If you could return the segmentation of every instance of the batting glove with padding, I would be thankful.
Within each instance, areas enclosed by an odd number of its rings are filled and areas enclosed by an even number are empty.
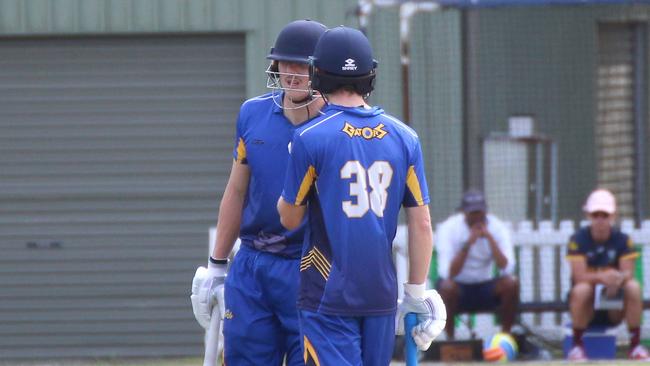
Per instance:
[[[428,349],[435,338],[441,333],[445,326],[447,318],[446,309],[444,302],[436,290],[425,290],[425,284],[416,285],[415,284],[404,284],[404,297],[402,301],[399,305],[399,309],[397,313],[397,334],[404,334],[404,316],[408,313],[416,313],[418,324],[413,328],[412,333],[413,338],[419,350],[424,351]]]
[[[224,286],[227,269],[227,264],[217,264],[209,262],[207,269],[204,267],[198,267],[193,280],[191,300],[194,314],[197,321],[205,330],[209,327],[211,318],[212,310],[214,306],[219,306],[219,313],[222,319],[225,313],[224,292]]]

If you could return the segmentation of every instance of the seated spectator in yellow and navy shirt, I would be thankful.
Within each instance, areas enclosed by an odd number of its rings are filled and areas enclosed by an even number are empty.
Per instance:
[[[634,279],[635,261],[639,254],[634,248],[632,240],[615,226],[616,202],[612,193],[603,189],[597,189],[590,194],[584,208],[590,222],[589,226],[579,229],[570,239],[567,256],[571,270],[572,288],[570,292],[569,304],[573,328],[573,346],[566,357],[574,362],[587,360],[582,337],[585,330],[589,325],[617,325],[625,318],[630,334],[629,359],[650,361],[648,350],[640,344],[640,325],[643,306],[642,292],[639,283]],[[602,283],[607,297],[615,297],[622,292],[623,302],[623,309],[594,310],[595,286]]]

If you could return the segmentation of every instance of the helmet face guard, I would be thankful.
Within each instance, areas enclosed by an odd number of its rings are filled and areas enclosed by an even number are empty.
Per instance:
[[[287,109],[293,109],[302,107],[312,103],[315,97],[317,96],[309,86],[309,81],[304,88],[289,87],[283,86],[282,80],[289,81],[290,86],[295,78],[309,78],[309,73],[304,74],[282,73],[279,70],[279,62],[295,63],[308,65],[310,56],[312,55],[319,38],[327,29],[324,25],[318,22],[309,20],[297,20],[286,25],[281,31],[276,39],[274,46],[266,57],[272,61],[266,71],[267,79],[266,87],[272,90],[273,98],[277,105],[282,105],[276,101],[276,95],[281,97],[282,91],[291,91],[307,93],[307,97],[299,101],[291,101],[295,104],[300,104],[299,107],[291,108],[281,107]]]
[[[267,80],[266,87],[274,91],[289,91],[308,92],[312,93],[312,88],[310,88],[308,84],[305,88],[296,88],[286,87],[282,85],[282,78],[286,78],[289,77],[291,82],[295,78],[303,77],[309,78],[309,73],[305,74],[285,73],[279,71],[278,68],[277,61],[273,61],[269,66],[265,72],[267,76]]]
[[[271,89],[272,97],[274,104],[281,109],[290,110],[299,109],[309,105],[322,96],[311,87],[311,81],[308,81],[305,88],[298,88],[284,87],[282,84],[282,78],[291,77],[290,81],[297,77],[309,78],[309,74],[305,74],[283,73],[278,71],[277,62],[275,61],[266,69],[267,79],[267,88]],[[285,106],[283,102],[283,92],[287,91],[293,91],[307,93],[307,96],[301,100],[291,100],[293,106]]]

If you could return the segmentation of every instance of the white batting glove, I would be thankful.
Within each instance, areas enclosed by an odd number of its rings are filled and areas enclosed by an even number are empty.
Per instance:
[[[205,267],[199,267],[196,272],[192,286],[192,295],[190,296],[195,317],[198,323],[205,329],[209,328],[213,306],[219,306],[219,312],[222,319],[225,312],[224,293],[224,286],[227,269],[227,264],[216,264],[209,262],[207,270]]]
[[[205,319],[202,319],[198,316],[199,312],[199,306],[198,297],[199,291],[202,286],[207,274],[207,268],[200,265],[197,269],[193,278],[190,298],[194,315],[197,321],[201,326],[205,328],[204,325]]]
[[[399,309],[397,315],[397,334],[404,334],[404,316],[408,313],[416,313],[418,323],[413,329],[411,334],[419,350],[426,351],[430,346],[433,340],[441,333],[445,326],[447,317],[445,304],[436,290],[429,290],[425,291],[425,284],[415,285],[406,283],[404,286],[404,296],[403,300],[399,305]]]

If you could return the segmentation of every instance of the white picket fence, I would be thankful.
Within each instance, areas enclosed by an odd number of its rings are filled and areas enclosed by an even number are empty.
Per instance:
[[[506,223],[511,230],[513,241],[519,252],[519,262],[520,296],[521,302],[565,300],[570,286],[570,273],[569,264],[565,259],[567,242],[575,229],[573,221],[562,221],[557,228],[550,222],[541,222],[536,229],[531,222],[526,221],[516,224]],[[565,332],[564,325],[570,321],[570,315],[566,312],[559,314],[552,312],[538,314],[528,313],[522,315],[522,322],[537,333],[550,339],[559,340],[563,337]],[[621,230],[631,236],[635,244],[642,246],[642,266],[644,270],[642,281],[644,299],[650,299],[650,220],[644,221],[640,228],[635,228],[632,220],[621,220]],[[406,280],[408,271],[407,264],[407,231],[405,225],[399,225],[394,243],[395,262],[400,290],[398,294],[402,293],[402,285]],[[456,337],[460,339],[470,338],[472,329],[476,336],[484,338],[499,330],[499,326],[495,323],[493,314],[476,314],[473,329],[464,325],[457,327]],[[642,328],[642,338],[650,338],[650,310],[645,310]],[[624,342],[627,338],[626,326],[622,325],[615,330],[619,340]],[[468,324],[468,315],[463,315],[464,324]],[[579,226],[589,224],[584,220]]]

